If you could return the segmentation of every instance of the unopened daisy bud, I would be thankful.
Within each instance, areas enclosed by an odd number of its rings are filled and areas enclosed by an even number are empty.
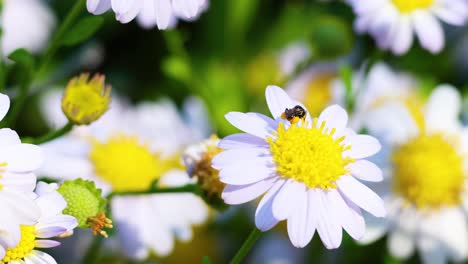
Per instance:
[[[90,79],[89,74],[81,74],[81,75],[72,79],[66,87],[62,101],[62,110],[69,120],[75,124],[80,125],[87,125],[97,120],[108,110],[111,99],[110,94],[111,88],[109,85],[105,86],[105,76],[100,74],[96,74]]]
[[[100,234],[107,238],[107,233],[101,229],[106,228],[112,228],[112,221],[106,217],[104,212],[106,201],[102,196],[102,191],[95,186],[94,182],[80,179],[78,179],[71,181],[66,181],[59,187],[58,191],[65,199],[67,202],[67,206],[63,212],[64,213],[75,217],[78,221],[78,227],[83,228],[91,228],[95,235]]]
[[[219,138],[213,135],[212,137],[197,144],[188,147],[183,155],[183,159],[190,177],[195,177],[202,191],[203,199],[209,204],[218,209],[222,209],[226,207],[221,197],[221,194],[225,186],[219,179],[219,171],[211,166],[212,160],[213,157],[222,151],[218,146]]]

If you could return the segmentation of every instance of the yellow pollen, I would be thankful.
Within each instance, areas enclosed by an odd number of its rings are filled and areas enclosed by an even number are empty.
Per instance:
[[[426,9],[432,6],[433,4],[433,0],[392,0],[397,9],[402,13],[409,13],[415,11],[419,9]]]
[[[94,166],[95,173],[100,177],[112,185],[114,191],[141,191],[148,190],[153,182],[166,172],[172,169],[181,167],[178,157],[173,157],[164,159],[157,153],[153,153],[148,146],[140,142],[138,138],[129,136],[117,135],[110,138],[106,143],[94,142],[89,156]]]
[[[304,103],[308,110],[311,116],[318,116],[323,109],[331,103],[332,99],[332,92],[331,85],[333,80],[337,77],[335,74],[328,73],[326,74],[321,74],[313,77],[313,78],[307,85],[305,96]]]
[[[1,163],[0,164],[0,179],[4,178],[3,177],[4,172],[5,174],[5,168],[7,165],[7,163],[5,162]],[[1,183],[0,186],[0,192],[3,188],[3,186]]]
[[[325,189],[336,188],[336,179],[350,172],[345,167],[355,160],[343,157],[343,151],[350,149],[350,147],[343,144],[345,137],[334,138],[335,129],[329,130],[325,128],[325,121],[318,125],[318,120],[316,117],[310,129],[306,121],[296,125],[291,125],[289,129],[286,129],[284,124],[280,123],[275,134],[276,140],[272,138],[266,139],[269,143],[273,158],[277,166],[276,170],[283,178],[290,178],[305,183],[307,187]]]
[[[108,236],[107,232],[102,229],[107,228],[113,228],[113,223],[111,219],[107,218],[105,212],[102,212],[93,217],[89,217],[87,220],[87,223],[91,228],[95,236],[99,234],[100,235],[106,238],[108,237]]]
[[[36,236],[35,231],[35,226],[21,226],[21,239],[18,245],[14,248],[8,248],[4,257],[0,262],[0,264],[4,264],[11,261],[22,260],[26,256],[31,253],[35,246],[35,242]]]
[[[395,192],[400,194],[407,202],[421,209],[437,209],[443,206],[450,206],[460,204],[466,176],[463,167],[463,158],[455,148],[454,142],[450,142],[440,134],[426,135],[423,134],[396,149],[392,155],[392,159],[394,167],[394,177],[393,188]]]
[[[217,196],[220,197],[222,192],[226,185],[220,181],[219,176],[219,171],[212,167],[212,161],[213,157],[223,151],[215,145],[208,145],[205,153],[201,157],[195,166],[193,174],[197,177],[198,183],[209,198]],[[216,135],[214,138],[217,139]]]

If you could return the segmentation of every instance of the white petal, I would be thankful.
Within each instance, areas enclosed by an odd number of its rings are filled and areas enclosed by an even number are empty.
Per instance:
[[[292,243],[295,247],[302,248],[306,246],[311,240],[314,234],[316,228],[317,222],[317,214],[313,205],[310,201],[306,190],[302,190],[297,193],[298,198],[296,202],[297,203],[292,213],[288,218],[287,223],[287,228],[289,237]]]
[[[266,89],[265,93],[267,104],[272,115],[274,119],[282,118],[281,117],[282,113],[284,112],[286,108],[291,108],[295,106],[296,104],[283,89],[277,86],[270,85]]]
[[[413,41],[413,33],[410,18],[409,16],[403,16],[398,19],[396,32],[395,35],[391,49],[395,54],[399,55],[403,54],[407,52],[411,46]]]
[[[6,172],[0,179],[0,185],[2,185],[6,188],[13,190],[15,190],[21,192],[33,192],[33,191],[36,186],[36,175],[32,173],[16,173]]]
[[[0,146],[2,147],[13,146],[11,145],[21,144],[21,141],[18,135],[15,131],[8,128],[3,128],[1,129],[0,130]]]
[[[57,262],[51,256],[46,253],[40,251],[34,250],[26,257],[33,261],[34,264],[57,264]]]
[[[443,247],[440,242],[431,237],[426,236],[422,236],[418,239],[417,244],[419,251],[420,249],[420,254],[424,264],[443,264],[447,263],[447,258],[446,253]]]
[[[314,208],[316,216],[317,222],[317,231],[322,241],[327,249],[334,249],[339,247],[341,243],[342,237],[342,229],[338,221],[333,213],[329,209],[329,204],[326,197],[325,193],[321,190],[317,189],[311,189],[308,191],[310,208]]]
[[[217,169],[221,169],[226,166],[230,166],[231,164],[238,163],[244,163],[251,164],[264,165],[269,159],[272,163],[272,158],[270,154],[267,149],[259,148],[241,148],[237,149],[233,149],[224,151],[218,154],[212,159],[212,163],[213,167]]]
[[[275,171],[271,168],[265,166],[261,164],[257,165],[251,164],[248,168],[244,167],[241,167],[236,164],[233,164],[228,166],[224,166],[220,171],[219,175],[220,181],[227,184],[238,185],[244,185],[254,183],[267,178],[275,175]]]
[[[365,135],[353,135],[355,136],[350,136],[345,139],[346,143],[351,146],[351,149],[344,151],[343,154],[344,156],[348,156],[355,159],[359,159],[368,157],[373,155],[380,151],[381,147],[379,141],[375,138],[371,136]]]
[[[361,208],[374,215],[378,217],[383,217],[387,214],[383,202],[377,194],[376,194],[369,188],[350,176],[342,176],[338,179],[337,184],[340,192],[347,198]]]
[[[99,15],[104,13],[111,8],[111,1],[109,0],[87,0],[87,11],[95,15]]]
[[[8,111],[10,106],[10,101],[8,96],[4,94],[0,93],[0,122],[4,118]]]
[[[449,85],[439,85],[431,94],[426,105],[425,116],[426,128],[432,132],[437,131],[457,132],[460,127],[460,123],[458,119],[459,114],[461,110],[461,97],[458,91],[453,86]]]
[[[259,117],[238,112],[230,112],[225,116],[228,121],[234,126],[241,130],[250,134],[258,137],[264,139],[271,136],[272,132],[277,128],[270,127],[270,123],[266,121]]]
[[[127,23],[133,20],[138,14],[142,6],[142,4],[140,0],[111,0],[112,9],[113,9],[116,15],[116,19],[120,22],[123,23]]]
[[[301,199],[305,199],[302,194],[305,193],[306,189],[305,184],[301,183],[294,180],[288,180],[275,197],[273,201],[272,210],[274,217],[279,220],[283,220],[289,217],[292,213],[296,211],[296,206],[301,203]]]
[[[50,248],[59,246],[61,243],[57,241],[51,240],[36,240],[35,243],[35,247],[40,248]]]
[[[365,230],[365,223],[360,209],[356,205],[349,201],[345,201],[346,198],[342,197],[340,193],[335,189],[330,189],[326,194],[327,202],[328,200],[330,210],[335,219],[339,222],[342,227],[349,233],[351,237],[357,240],[361,239],[363,237]]]
[[[389,227],[389,223],[386,219],[380,218],[375,217],[370,215],[367,215],[366,219],[366,228],[364,236],[357,243],[365,245],[370,244],[378,240],[384,236],[387,231]]]
[[[383,180],[383,177],[382,170],[373,163],[369,161],[365,160],[359,160],[347,166],[347,168],[351,171],[352,175],[361,180],[374,182],[378,182]]]
[[[142,0],[142,7],[137,17],[137,20],[139,24],[140,25],[144,28],[148,29],[152,28],[156,25],[157,25],[155,9],[155,2],[157,2],[158,1],[150,0]]]
[[[398,258],[405,259],[409,258],[413,253],[414,251],[414,243],[413,239],[414,239],[411,235],[399,229],[396,230],[392,232],[391,232],[389,236],[388,243],[389,250],[392,254],[394,256]]]
[[[272,213],[272,205],[274,197],[275,197],[280,189],[285,184],[285,180],[281,179],[276,181],[269,191],[265,195],[260,202],[256,210],[255,217],[255,223],[258,229],[262,231],[267,231],[273,227],[277,224],[279,220],[274,217]]]
[[[346,110],[344,110],[341,106],[337,105],[332,105],[328,107],[323,111],[322,112],[319,117],[318,124],[316,125],[320,126],[323,121],[325,121],[325,127],[331,130],[335,128],[337,133],[341,133],[346,127],[348,120],[348,116]]]
[[[277,179],[277,177],[271,177],[252,184],[244,185],[227,185],[223,191],[222,196],[225,203],[230,204],[240,204],[248,202],[258,197],[264,193],[273,186],[273,184]]]
[[[0,161],[7,163],[7,169],[11,171],[18,172],[29,172],[38,169],[41,165],[43,163],[44,157],[42,150],[38,146],[30,144],[20,144],[0,149]]]
[[[166,29],[169,26],[171,18],[173,15],[170,0],[157,0],[159,1],[155,1],[155,12],[157,24],[158,28],[162,30]]]
[[[424,11],[416,10],[412,15],[412,19],[414,24],[414,28],[421,44],[421,46],[433,53],[438,53],[443,49],[444,45],[444,34],[441,26],[439,22],[435,19],[433,15],[428,12]]]
[[[233,134],[226,137],[221,140],[219,144],[219,147],[223,149],[235,149],[239,148],[258,147],[268,147],[269,145],[266,141],[260,138],[251,135],[246,133],[241,133],[237,134]]]
[[[197,2],[198,1],[190,0],[172,0],[172,3],[174,10],[177,14],[181,14],[185,19],[189,19],[195,17],[198,13],[200,7]]]
[[[17,219],[18,224],[28,225],[32,225],[36,223],[40,215],[40,211],[38,207],[32,198],[25,194],[7,189],[3,189],[0,193],[0,208],[5,208],[11,212],[11,219]]]

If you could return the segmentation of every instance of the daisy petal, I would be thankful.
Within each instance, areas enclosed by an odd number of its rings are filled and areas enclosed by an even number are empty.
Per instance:
[[[443,49],[444,45],[444,36],[442,28],[440,24],[433,15],[428,12],[418,10],[413,12],[412,19],[414,24],[414,28],[421,44],[421,46],[433,53],[438,53]]]
[[[409,234],[399,229],[396,230],[390,233],[388,243],[389,250],[392,254],[393,255],[398,258],[405,259],[409,258],[413,253],[414,251],[414,243],[413,239]]]
[[[347,168],[351,171],[352,175],[361,180],[374,182],[378,182],[383,180],[383,177],[382,170],[372,162],[365,160],[359,160],[347,166]]]
[[[314,208],[317,220],[317,231],[322,241],[327,249],[334,249],[339,247],[341,243],[342,237],[342,229],[338,221],[333,214],[328,208],[329,206],[326,195],[322,190],[314,189],[310,189],[308,192],[309,197],[309,201],[311,208]]]
[[[292,212],[296,210],[296,206],[302,198],[302,193],[305,193],[306,188],[304,184],[293,180],[288,180],[275,197],[273,201],[272,210],[274,217],[279,220],[283,220],[289,217]]]
[[[255,215],[255,223],[258,229],[262,231],[267,231],[273,227],[277,224],[279,220],[274,217],[272,213],[272,205],[274,198],[285,183],[285,180],[281,179],[277,180],[269,191],[265,195],[260,202],[257,208]]]
[[[99,15],[104,13],[110,9],[111,7],[111,1],[109,0],[87,0],[86,4],[87,4],[87,11],[95,15]]]
[[[341,133],[342,130],[346,128],[346,125],[348,121],[348,117],[347,113],[341,106],[337,105],[332,105],[328,107],[320,114],[318,121],[318,126],[320,126],[322,122],[325,122],[325,127],[331,129],[335,128],[338,133]]]
[[[40,248],[51,248],[59,246],[61,243],[57,241],[51,240],[36,240],[35,243],[35,247]]]
[[[288,234],[292,244],[298,248],[302,248],[306,246],[311,240],[314,234],[316,228],[317,220],[316,213],[313,209],[308,198],[307,191],[302,190],[296,194],[298,198],[296,202],[295,210],[293,210],[287,221]]]
[[[326,193],[328,203],[330,204],[330,210],[341,225],[350,235],[350,236],[356,240],[362,239],[365,231],[365,223],[360,209],[355,205],[351,202],[345,200],[336,189],[332,189]]]
[[[250,134],[258,137],[264,139],[268,137],[271,137],[271,133],[276,129],[269,126],[270,123],[265,121],[261,118],[243,113],[237,112],[230,112],[225,116],[228,121],[234,126],[239,129]]]
[[[347,176],[342,176],[337,180],[337,184],[340,192],[347,198],[355,204],[361,208],[372,214],[377,217],[383,217],[387,214],[383,202],[378,195],[373,192],[373,191],[352,177],[353,176],[345,175]]]
[[[296,104],[283,89],[277,86],[276,86],[271,85],[266,88],[266,99],[268,107],[274,119],[282,118],[281,117],[282,113],[284,112],[286,108],[291,108],[295,106]]]
[[[351,149],[344,151],[342,155],[348,156],[355,159],[359,159],[368,157],[373,155],[380,151],[381,147],[379,141],[375,138],[371,136],[365,135],[356,135],[350,137],[346,139],[347,143],[351,146]]]
[[[460,127],[460,123],[458,119],[458,116],[461,110],[461,103],[462,99],[458,91],[453,86],[449,85],[440,85],[432,92],[430,97],[426,105],[425,114],[426,127],[432,131],[445,131],[456,132]]]
[[[266,141],[260,138],[251,135],[246,133],[239,133],[237,134],[229,135],[220,141],[219,146],[220,148],[225,149],[250,148],[248,147],[268,147],[269,145]]]
[[[444,249],[443,245],[438,241],[428,236],[420,236],[417,242],[418,248],[421,252],[420,254],[424,264],[443,264],[448,263],[446,253]]]
[[[10,106],[10,101],[8,96],[4,94],[0,93],[0,122],[4,118],[8,111]]]
[[[158,29],[163,30],[168,28],[170,24],[171,18],[173,15],[170,0],[157,0],[159,1],[155,1],[155,10],[156,18]]]
[[[272,176],[275,174],[274,170],[270,168],[266,167],[262,164],[251,164],[247,170],[243,167],[237,166],[237,164],[230,164],[232,165],[222,167],[219,174],[220,181],[226,184],[239,185],[244,185],[254,183]]]
[[[264,193],[270,188],[271,188],[274,183],[277,179],[277,177],[271,177],[252,184],[244,185],[227,185],[222,193],[222,198],[225,203],[234,205],[235,204],[242,204],[250,201],[258,197]]]

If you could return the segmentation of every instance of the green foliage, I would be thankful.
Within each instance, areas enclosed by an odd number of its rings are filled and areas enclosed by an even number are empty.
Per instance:
[[[63,45],[71,46],[76,45],[88,39],[100,29],[104,22],[104,18],[97,16],[87,16],[76,23],[76,25],[72,27],[69,31],[64,34],[62,41]]]

